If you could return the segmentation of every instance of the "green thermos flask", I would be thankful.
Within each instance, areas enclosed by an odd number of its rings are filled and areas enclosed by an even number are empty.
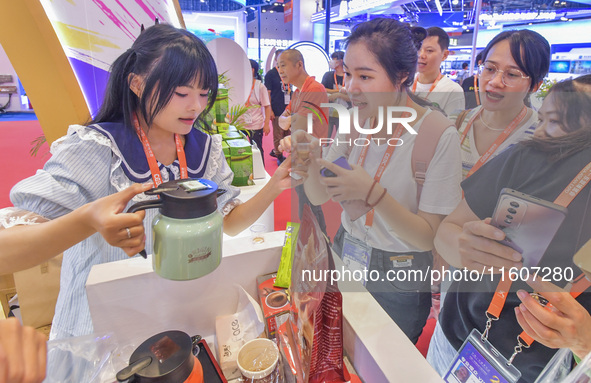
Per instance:
[[[128,213],[153,208],[159,208],[159,213],[152,222],[153,240],[153,256],[152,261],[154,271],[163,278],[174,280],[189,280],[199,278],[215,270],[221,261],[223,232],[223,217],[217,210],[217,197],[226,191],[218,188],[217,183],[204,179],[181,179],[164,183],[144,193],[148,195],[159,195],[159,199],[137,203],[130,207]]]

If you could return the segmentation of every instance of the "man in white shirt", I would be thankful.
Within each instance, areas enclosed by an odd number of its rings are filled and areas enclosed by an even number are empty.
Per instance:
[[[455,111],[465,109],[465,101],[462,87],[444,75],[440,71],[440,65],[449,56],[449,37],[445,31],[438,27],[431,27],[427,29],[427,36],[423,41],[420,49],[418,53],[418,60],[417,73],[412,88],[413,93],[426,99],[440,108],[448,115],[452,114]]]

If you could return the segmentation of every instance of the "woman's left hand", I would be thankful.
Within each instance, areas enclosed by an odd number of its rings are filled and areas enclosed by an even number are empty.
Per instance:
[[[519,290],[517,294],[522,303],[515,310],[517,320],[526,333],[535,340],[551,348],[569,348],[576,355],[581,358],[585,357],[591,350],[591,314],[567,292],[552,284],[538,279],[527,281],[531,287],[551,303],[551,308],[545,308],[541,305],[525,291]]]
[[[352,170],[345,169],[331,162],[321,159],[316,159],[317,163],[322,167],[331,171],[337,176],[331,177],[320,177],[320,183],[325,186],[329,196],[333,201],[338,202],[360,199],[365,200],[372,185],[374,180],[361,166],[355,165],[351,165]],[[371,193],[377,195],[377,193]]]

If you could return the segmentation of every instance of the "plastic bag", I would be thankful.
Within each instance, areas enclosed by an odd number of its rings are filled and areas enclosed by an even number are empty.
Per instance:
[[[113,382],[116,372],[113,366],[112,361],[117,348],[117,344],[111,333],[100,335],[94,334],[92,335],[69,338],[51,341],[47,343],[48,349],[47,375],[44,383],[76,383],[83,382],[92,383]]]
[[[241,286],[237,286],[239,296],[237,308],[235,314],[216,317],[216,332],[218,355],[218,360],[223,373],[227,379],[231,379],[240,377],[240,373],[237,362],[237,354],[241,347],[247,342],[258,337],[264,330],[264,323],[262,313],[258,304]]]
[[[562,382],[565,383],[586,383],[591,382],[591,353],[589,353],[574,369]]]

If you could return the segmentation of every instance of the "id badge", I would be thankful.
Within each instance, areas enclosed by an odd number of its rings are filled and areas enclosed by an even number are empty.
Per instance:
[[[345,232],[344,236],[342,252],[342,259],[347,268],[352,271],[359,271],[363,273],[369,269],[372,248],[365,243]],[[363,285],[366,286],[366,280],[363,278]]]
[[[288,93],[284,93],[284,104],[287,105],[290,103],[290,95]]]
[[[521,375],[520,371],[513,365],[508,365],[507,359],[501,354],[494,347],[488,340],[482,341],[480,331],[473,329],[454,358],[450,367],[444,376],[444,381],[450,383],[478,383],[482,382],[509,383],[515,383],[520,379]]]

